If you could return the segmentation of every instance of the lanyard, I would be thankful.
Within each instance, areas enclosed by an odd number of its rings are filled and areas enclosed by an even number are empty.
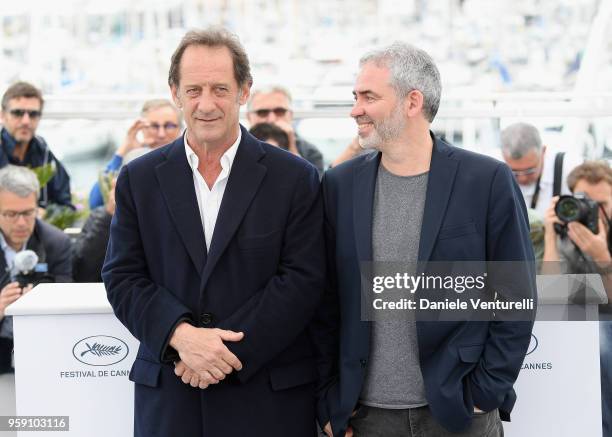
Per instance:
[[[532,209],[536,209],[536,206],[538,201],[540,190],[540,183],[542,175],[543,172],[540,172],[540,174],[538,178],[536,183],[536,187],[533,195],[530,208]]]

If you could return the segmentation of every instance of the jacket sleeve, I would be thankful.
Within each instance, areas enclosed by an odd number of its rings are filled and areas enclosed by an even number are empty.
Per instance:
[[[104,201],[101,192],[99,184],[99,182],[95,182],[89,194],[89,204],[90,210],[92,210],[99,207],[104,205]]]
[[[140,342],[161,362],[172,362],[171,355],[166,354],[167,345],[177,323],[190,317],[190,310],[183,304],[167,289],[154,283],[151,278],[147,265],[139,228],[136,206],[131,189],[129,170],[126,166],[118,177],[115,194],[116,208],[110,227],[110,238],[104,265],[102,271],[102,278],[106,288],[109,301],[117,317]]]
[[[92,187],[89,196],[89,205],[91,210],[104,205],[104,200],[101,191],[100,186],[98,181]],[[106,173],[119,170],[124,159],[120,156],[115,154],[111,160],[107,164],[105,170]]]
[[[292,343],[299,334],[305,331],[313,316],[322,296],[325,267],[322,231],[322,207],[319,189],[319,178],[314,168],[307,166],[296,184],[291,205],[291,209],[285,229],[277,274],[272,277],[265,286],[232,315],[218,324],[220,328],[245,332],[243,341],[225,344],[243,362],[243,369],[236,375],[243,383],[255,374],[260,368]]]
[[[56,173],[49,181],[46,187],[48,197],[47,202],[70,207],[74,209],[72,202],[70,184],[70,178],[66,170],[60,161],[49,151],[51,160],[55,161]]]
[[[537,300],[534,255],[530,240],[529,227],[526,209],[521,193],[508,167],[504,164],[500,164],[494,175],[490,192],[487,222],[487,261],[492,261],[489,265],[489,278],[493,290],[505,295],[519,296]],[[489,335],[479,362],[474,370],[469,376],[470,387],[474,405],[486,411],[500,408],[511,391],[514,383],[517,378],[530,342],[533,320],[523,316],[520,321],[497,320],[489,323]]]
[[[337,287],[337,276],[335,260],[335,231],[333,213],[329,206],[327,185],[329,181],[325,174],[322,181],[322,192],[324,207],[324,232],[327,267],[326,274],[326,280],[323,297],[311,326],[311,332],[317,356],[317,367],[319,377],[317,387],[317,418],[321,428],[330,421],[334,407],[330,392],[332,387],[338,384],[339,374],[338,364],[339,344],[339,332],[340,314]]]
[[[110,224],[112,217],[102,206],[93,210],[84,225],[73,247],[73,274],[75,282],[101,282],[101,270],[106,252],[106,248],[108,244]]]

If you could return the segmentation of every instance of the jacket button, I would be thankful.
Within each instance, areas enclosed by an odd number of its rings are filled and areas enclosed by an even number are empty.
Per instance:
[[[201,313],[200,320],[201,324],[205,326],[211,324],[213,320],[213,315],[210,313],[203,313],[202,315]]]
[[[361,359],[360,362],[362,368],[365,368],[367,364],[367,360],[365,359]]]

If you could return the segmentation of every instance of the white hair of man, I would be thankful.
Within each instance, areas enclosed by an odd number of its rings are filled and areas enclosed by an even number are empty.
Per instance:
[[[22,166],[8,165],[1,169],[0,170],[0,192],[7,191],[12,193],[20,197],[24,198],[34,193],[38,196],[40,185],[36,174],[31,170]]]
[[[509,126],[501,132],[501,143],[503,156],[515,160],[520,159],[533,150],[539,153],[542,148],[542,141],[539,133],[536,127],[527,123],[516,123]]]
[[[412,45],[401,42],[395,42],[389,46],[366,53],[359,61],[360,67],[368,63],[373,63],[378,66],[386,66],[390,71],[390,83],[395,90],[398,98],[402,100],[413,90],[419,90],[424,95],[423,108],[423,114],[429,122],[433,121],[440,105],[441,91],[441,80],[439,71],[432,58],[424,51]]]
[[[266,94],[279,93],[285,96],[288,101],[290,107],[292,103],[292,98],[290,92],[284,87],[277,85],[272,86],[264,87],[255,89],[251,92],[249,101],[247,103],[247,109],[249,112],[252,108],[252,102],[257,95],[262,94]]]

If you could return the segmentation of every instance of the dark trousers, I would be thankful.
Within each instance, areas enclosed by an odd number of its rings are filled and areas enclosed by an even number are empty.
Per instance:
[[[504,433],[499,414],[497,410],[486,413],[479,413],[474,415],[470,427],[465,431],[459,434],[450,432],[437,423],[431,414],[428,406],[409,409],[395,410],[372,407],[361,405],[350,422],[354,432],[354,437],[490,437],[503,437]]]

